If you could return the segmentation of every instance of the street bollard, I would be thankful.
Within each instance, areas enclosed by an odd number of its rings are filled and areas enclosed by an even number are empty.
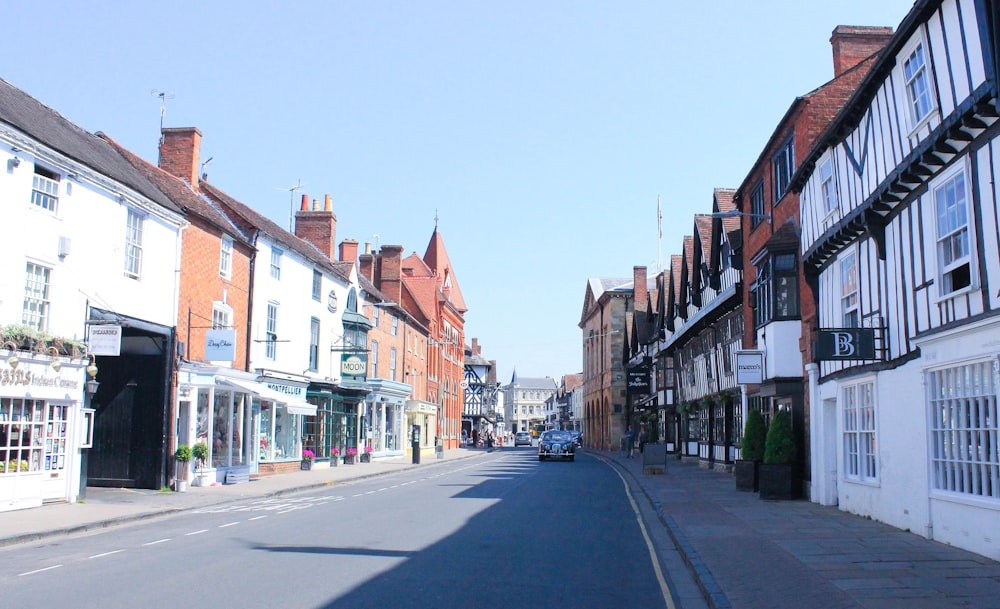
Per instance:
[[[412,464],[420,464],[420,427],[417,425],[412,425],[412,441],[411,445],[412,455]]]

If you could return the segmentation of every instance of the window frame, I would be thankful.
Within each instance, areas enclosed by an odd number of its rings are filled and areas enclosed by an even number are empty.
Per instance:
[[[127,210],[126,225],[124,273],[126,277],[137,280],[141,278],[143,253],[142,246],[145,216],[130,206]]]
[[[974,223],[974,208],[968,169],[965,163],[960,163],[943,173],[930,182],[928,190],[932,205],[933,213],[932,217],[934,246],[936,266],[935,270],[936,302],[944,301],[978,289],[978,261],[976,257],[976,227]],[[947,235],[941,237],[941,214],[939,210],[938,194],[960,177],[963,188],[955,190],[962,193],[964,226],[950,226]],[[947,264],[944,261],[946,242],[953,243],[954,238],[964,231],[964,240],[965,252]],[[963,267],[967,267],[968,283],[958,288],[952,288],[945,292],[945,287],[954,285],[954,273]]]
[[[828,219],[839,211],[840,200],[839,195],[835,157],[828,153],[825,158],[818,165],[818,171],[820,178],[820,196],[823,203],[824,219]]]
[[[389,375],[389,380],[396,381],[397,359],[397,351],[396,347],[391,347],[390,350]]]
[[[276,280],[280,281],[281,277],[281,264],[284,251],[278,247],[272,246],[270,253],[270,277]]]
[[[232,329],[233,308],[229,305],[223,302],[213,302],[212,319],[212,329]]]
[[[374,378],[378,378],[378,363],[379,359],[378,354],[379,354],[378,347],[379,345],[377,339],[371,339],[370,343],[371,347],[370,348],[369,367],[372,372],[371,377]]]
[[[51,312],[51,303],[52,267],[27,259],[25,269],[25,286],[22,310],[22,323],[38,331],[47,331]]]
[[[265,335],[265,358],[272,361],[277,359],[277,335],[278,317],[280,305],[277,301],[269,301],[266,308]]]
[[[234,239],[226,235],[222,235],[220,242],[220,261],[219,272],[220,276],[226,279],[232,279],[234,246]]]
[[[775,154],[771,157],[771,165],[773,181],[772,188],[774,199],[772,206],[776,206],[787,192],[791,178],[795,170],[794,137],[794,133],[788,135]]]
[[[319,270],[313,269],[312,290],[312,299],[315,301],[320,302],[322,298],[322,274]]]
[[[840,288],[840,295],[841,327],[846,328],[855,328],[860,327],[860,273],[859,258],[856,248],[850,248],[838,261]],[[853,278],[846,276],[845,269],[853,272]],[[847,291],[852,287],[849,279],[853,279],[853,290]]]
[[[763,179],[759,179],[751,189],[750,194],[750,214],[751,230],[759,225],[767,214],[766,211],[766,199]]]
[[[777,321],[801,320],[801,300],[799,294],[799,259],[798,252],[781,250],[768,253],[756,266],[757,274],[750,288],[754,325],[755,330]],[[782,295],[794,297],[787,307],[794,310],[777,315],[779,300]],[[792,257],[791,268],[776,268],[782,257]],[[779,282],[787,284],[783,289],[779,289]]]
[[[941,496],[995,508],[1000,506],[1000,461],[997,457],[995,442],[998,433],[997,378],[998,359],[994,356],[950,363],[949,365],[924,370],[924,381],[928,422],[928,459],[930,492],[932,496]],[[989,483],[982,483],[988,477]]]
[[[318,372],[319,360],[319,346],[321,329],[320,324],[320,319],[316,317],[310,317],[310,324],[309,347],[309,359],[308,370],[314,372]]]
[[[30,201],[33,206],[38,209],[54,215],[59,215],[59,208],[61,176],[55,172],[35,163],[32,178],[32,189]]]
[[[867,376],[850,383],[843,384],[840,388],[838,410],[840,418],[841,452],[842,477],[845,481],[873,485],[879,485],[881,469],[879,462],[878,439],[879,429],[878,420],[879,414],[876,382],[874,376]],[[863,398],[868,398],[867,404]]]
[[[911,134],[926,124],[935,114],[937,110],[936,99],[936,91],[928,50],[929,46],[924,31],[920,29],[902,50],[897,57],[897,64],[903,91],[906,97],[906,115]],[[917,98],[912,86],[915,78],[920,78],[925,87],[921,94],[926,97],[927,106],[926,111],[922,115],[918,115]],[[912,77],[907,75],[909,62],[919,50],[923,64]]]

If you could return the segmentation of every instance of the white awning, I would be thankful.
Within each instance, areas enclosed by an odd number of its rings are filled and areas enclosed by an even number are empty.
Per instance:
[[[219,376],[215,379],[223,384],[235,387],[244,391],[258,396],[265,401],[280,403],[286,405],[288,413],[301,415],[314,416],[317,411],[317,406],[295,397],[283,394],[257,382]]]

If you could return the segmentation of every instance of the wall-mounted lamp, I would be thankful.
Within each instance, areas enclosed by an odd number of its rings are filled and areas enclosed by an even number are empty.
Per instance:
[[[91,363],[86,367],[86,371],[89,376],[93,379],[97,376],[99,370],[96,361],[96,356],[88,353],[86,357],[90,358]]]
[[[59,350],[51,346],[44,349],[44,352],[50,355],[54,360],[50,363],[50,367],[57,373],[61,370],[62,365],[59,359]]]
[[[19,157],[15,155],[13,158],[8,161],[8,166],[11,168],[18,168],[21,163],[21,161]]]
[[[17,356],[17,348],[16,344],[11,341],[7,341],[3,344],[3,348],[11,350],[11,355],[7,358],[7,362],[12,369],[16,369],[19,363],[19,359]]]

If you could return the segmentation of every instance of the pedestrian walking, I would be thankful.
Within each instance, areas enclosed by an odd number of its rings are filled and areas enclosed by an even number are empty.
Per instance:
[[[648,433],[644,424],[639,431],[637,442],[640,454],[642,454],[644,450],[644,446],[648,438]]]
[[[634,453],[634,433],[632,427],[628,426],[625,437],[625,448],[626,446],[625,456],[628,458],[632,458]]]

